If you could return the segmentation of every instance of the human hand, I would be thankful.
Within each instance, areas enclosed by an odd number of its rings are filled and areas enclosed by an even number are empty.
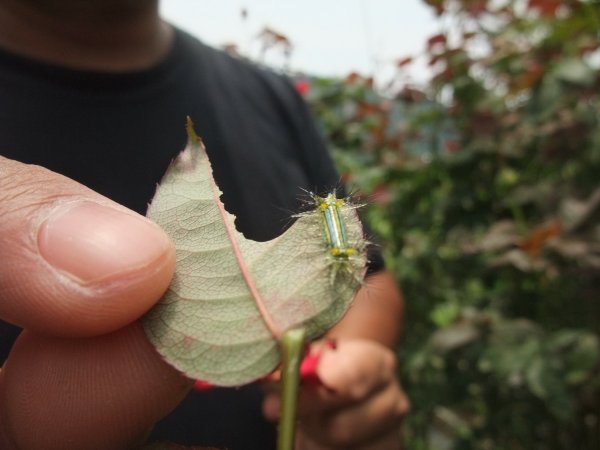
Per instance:
[[[170,282],[175,264],[174,250],[165,234],[148,220],[69,179],[39,167],[26,165],[0,157],[0,318],[24,328],[0,373],[0,449],[115,449],[132,447],[154,423],[176,406],[186,393],[191,383],[164,363],[147,341],[141,328],[135,321],[159,299]]]
[[[296,450],[358,449],[363,450],[396,450],[400,448],[399,424],[409,409],[409,402],[396,377],[396,361],[392,350],[374,341],[358,339],[339,339],[335,349],[324,348],[317,370],[323,386],[305,386],[301,388],[297,410],[299,426]],[[275,391],[267,394],[263,404],[263,412],[268,419],[275,420],[279,419],[280,395]]]

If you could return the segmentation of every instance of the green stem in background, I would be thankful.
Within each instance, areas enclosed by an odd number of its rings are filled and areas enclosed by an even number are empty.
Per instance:
[[[277,450],[293,450],[295,438],[296,411],[300,378],[300,366],[304,352],[304,345],[306,337],[306,331],[302,328],[285,331],[283,335],[281,343],[282,351],[282,392],[281,413],[279,423],[278,433]]]

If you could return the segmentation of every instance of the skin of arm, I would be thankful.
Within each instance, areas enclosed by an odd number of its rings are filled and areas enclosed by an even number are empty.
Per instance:
[[[391,349],[395,349],[399,342],[402,330],[402,324],[404,312],[404,299],[393,276],[389,271],[383,270],[367,277],[363,286],[359,289],[351,307],[343,319],[328,332],[327,337],[333,339],[359,338],[376,341]]]

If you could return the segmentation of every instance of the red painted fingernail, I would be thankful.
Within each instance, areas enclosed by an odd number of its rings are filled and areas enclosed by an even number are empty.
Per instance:
[[[201,380],[196,380],[193,386],[193,389],[197,391],[205,391],[213,389],[215,386],[205,381]]]
[[[300,367],[300,376],[302,385],[307,386],[319,387],[321,386],[328,390],[331,393],[335,395],[336,391],[325,384],[319,375],[317,371],[318,366],[324,350],[329,349],[334,349],[338,346],[335,340],[325,340],[325,346],[314,352],[312,350],[310,346],[308,346],[303,360]]]
[[[319,386],[324,385],[318,374],[317,369],[318,365],[321,355],[316,353],[308,353],[304,358],[301,364],[300,369],[300,373],[301,381],[303,385],[312,386]]]

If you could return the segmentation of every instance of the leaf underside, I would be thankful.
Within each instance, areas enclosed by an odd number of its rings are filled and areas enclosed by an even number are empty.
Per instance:
[[[171,165],[157,190],[148,211],[148,216],[163,228],[176,246],[176,271],[170,287],[162,299],[143,319],[146,334],[158,351],[169,363],[188,376],[222,386],[242,385],[268,374],[280,363],[280,352],[277,338],[264,322],[269,318],[281,332],[294,327],[305,327],[310,339],[319,336],[340,319],[350,304],[364,270],[366,259],[363,251],[346,261],[336,260],[329,252],[320,213],[302,215],[284,234],[268,242],[258,242],[247,239],[235,229],[233,216],[222,209],[221,194],[213,180],[211,167],[204,148],[189,125],[190,140],[187,147]],[[359,245],[363,238],[361,225],[354,207],[345,207],[341,211],[347,227],[348,241]],[[261,313],[242,272],[243,265],[247,267],[251,279],[259,292],[266,312]],[[233,248],[239,247],[240,256],[236,257]]]

